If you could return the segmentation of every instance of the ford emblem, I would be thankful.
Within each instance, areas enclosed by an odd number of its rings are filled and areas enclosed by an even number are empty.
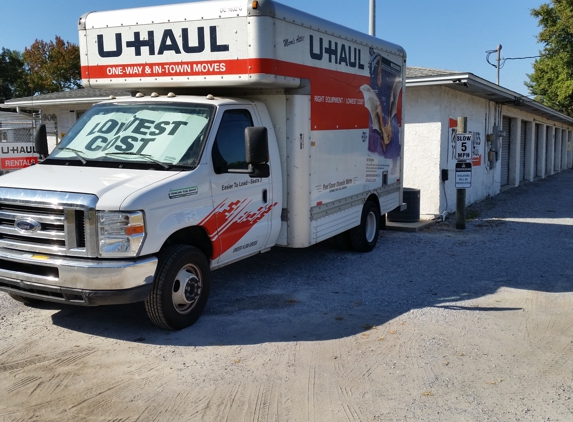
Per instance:
[[[14,225],[17,230],[22,233],[28,234],[29,233],[34,233],[40,230],[42,225],[38,222],[30,218],[26,218],[24,219],[19,219],[15,221]]]

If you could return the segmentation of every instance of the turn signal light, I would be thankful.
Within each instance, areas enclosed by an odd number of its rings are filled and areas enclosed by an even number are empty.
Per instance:
[[[130,226],[126,227],[125,231],[126,235],[130,236],[136,234],[140,234],[144,233],[144,227],[143,225],[139,225],[137,226]]]

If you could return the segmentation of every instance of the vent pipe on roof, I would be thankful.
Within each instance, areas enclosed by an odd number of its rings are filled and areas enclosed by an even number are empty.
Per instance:
[[[376,7],[375,1],[377,0],[370,0],[369,21],[369,35],[374,36],[376,36],[375,20],[376,10],[375,11]]]

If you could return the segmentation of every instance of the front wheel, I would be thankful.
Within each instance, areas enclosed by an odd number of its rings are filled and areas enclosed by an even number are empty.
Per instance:
[[[170,330],[179,330],[187,327],[195,323],[202,313],[206,305],[210,288],[210,272],[208,260],[200,250],[192,246],[174,245],[162,252],[159,258],[159,262],[151,292],[145,302],[145,307],[150,320],[159,327]]]
[[[379,235],[380,213],[377,206],[371,201],[367,201],[364,205],[362,212],[360,225],[350,230],[350,243],[353,250],[360,252],[370,252],[376,245]]]

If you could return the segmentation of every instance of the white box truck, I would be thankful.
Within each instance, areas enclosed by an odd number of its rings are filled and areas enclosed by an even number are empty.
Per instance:
[[[88,13],[79,20],[82,79],[85,87],[132,90],[133,98],[101,102],[85,113],[50,154],[40,130],[36,142],[38,152],[47,155],[39,164],[0,177],[0,290],[23,302],[43,300],[82,305],[122,304],[143,301],[151,321],[165,329],[181,329],[195,322],[206,306],[212,270],[278,246],[304,248],[337,235],[346,237],[354,251],[371,251],[377,242],[382,215],[402,205],[403,127],[402,99],[404,95],[406,55],[401,47],[324,20],[270,0],[224,0]]]

